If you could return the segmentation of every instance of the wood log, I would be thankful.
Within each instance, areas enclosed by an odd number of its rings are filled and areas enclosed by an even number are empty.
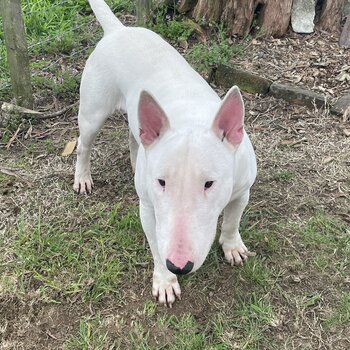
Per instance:
[[[335,31],[339,31],[342,17],[342,12],[345,4],[345,0],[323,0],[323,5],[321,9],[321,12],[319,20],[318,27],[323,30],[332,32]]]
[[[339,44],[340,46],[349,47],[350,47],[350,14],[349,14],[346,21],[340,37]]]
[[[290,21],[292,4],[293,0],[265,0],[262,10],[258,19],[258,23],[261,27],[265,35],[281,36],[285,34],[288,29],[289,23]]]

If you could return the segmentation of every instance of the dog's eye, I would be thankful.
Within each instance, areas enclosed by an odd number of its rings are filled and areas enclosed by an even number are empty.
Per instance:
[[[165,180],[159,179],[158,180],[159,184],[164,188],[166,183]]]
[[[214,182],[215,181],[209,181],[205,182],[205,187],[204,185],[205,189],[209,189],[211,186],[212,188],[212,186]]]

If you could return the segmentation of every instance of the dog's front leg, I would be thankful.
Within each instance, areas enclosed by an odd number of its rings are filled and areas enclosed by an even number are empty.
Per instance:
[[[177,276],[169,271],[161,261],[158,250],[156,239],[156,224],[153,207],[150,205],[145,205],[140,200],[140,216],[143,228],[147,238],[149,245],[151,249],[154,261],[153,284],[152,292],[154,297],[158,300],[159,303],[171,307],[176,298],[181,299],[181,293],[180,286],[177,280]]]
[[[243,242],[241,236],[239,232],[239,225],[243,212],[245,208],[248,203],[249,197],[249,190],[244,195],[239,198],[232,201],[225,207],[221,233],[219,240],[225,255],[226,260],[232,265],[242,265],[245,260],[250,256],[256,255],[255,253],[249,252],[247,248]]]

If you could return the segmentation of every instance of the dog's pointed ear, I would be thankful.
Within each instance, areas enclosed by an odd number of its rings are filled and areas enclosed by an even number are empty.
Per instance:
[[[242,142],[244,129],[244,105],[241,94],[237,86],[233,86],[228,92],[225,97],[217,114],[213,123],[212,128],[216,135],[223,141],[225,139],[232,145],[236,147]]]
[[[145,147],[149,146],[170,128],[169,123],[167,116],[163,110],[154,98],[147,91],[142,91],[140,95],[139,103],[138,108],[138,114],[140,131],[140,135],[141,141],[144,146]]]

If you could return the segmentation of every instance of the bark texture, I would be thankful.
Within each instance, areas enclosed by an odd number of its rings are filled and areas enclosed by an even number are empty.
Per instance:
[[[247,35],[250,31],[253,23],[254,18],[254,14],[259,1],[255,0],[227,0],[222,15],[222,20],[227,26],[230,30],[231,34]]]
[[[23,19],[20,0],[2,0],[0,4],[3,20],[5,42],[7,50],[12,89],[17,102],[20,106],[32,109],[33,107],[33,98],[31,82],[31,77],[29,63],[29,59]]]
[[[288,28],[290,20],[292,5],[293,0],[265,0],[261,13],[259,17],[258,21],[263,31],[266,35],[281,36],[285,34]]]
[[[196,6],[195,6],[193,15],[197,20],[210,21],[215,21],[215,22],[219,21],[223,10],[225,1],[223,0],[199,0]]]
[[[193,15],[197,20],[201,20],[206,22],[211,21],[221,22],[225,24],[230,34],[247,35],[250,31],[253,25],[254,20],[257,19],[257,23],[263,27],[265,34],[270,35],[281,36],[287,31],[290,19],[291,9],[293,0],[212,0],[198,0],[197,4],[194,9]],[[256,12],[258,5],[261,10],[259,13]]]
[[[323,0],[320,17],[318,25],[320,29],[331,32],[335,31],[339,31],[341,23],[343,10],[345,4],[345,0]]]

